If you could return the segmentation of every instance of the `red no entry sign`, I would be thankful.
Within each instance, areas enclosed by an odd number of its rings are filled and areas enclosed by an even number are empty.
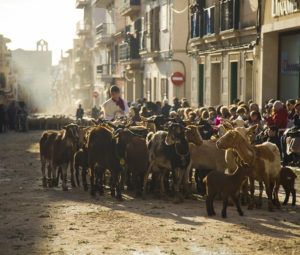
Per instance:
[[[96,91],[93,92],[93,97],[96,98],[99,96],[99,93]]]
[[[184,75],[180,72],[176,72],[172,74],[171,79],[172,83],[176,86],[179,86],[183,84],[185,80],[185,79]]]

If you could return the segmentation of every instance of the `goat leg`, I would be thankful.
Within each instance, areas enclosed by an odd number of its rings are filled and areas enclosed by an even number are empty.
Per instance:
[[[292,206],[295,206],[296,204],[296,192],[293,186],[291,191],[292,195]]]
[[[262,196],[264,188],[263,182],[260,181],[259,184],[259,197],[258,201],[256,205],[257,208],[261,208],[262,206]]]
[[[268,207],[269,211],[273,211],[273,203],[272,198],[273,184],[268,181],[265,182],[267,196],[268,198]]]
[[[222,213],[222,217],[225,218],[227,217],[227,211],[226,213],[228,203],[228,199],[223,193],[223,206]]]
[[[180,184],[182,183],[182,179],[184,174],[184,171],[180,168],[176,168],[174,171],[174,175],[173,175],[175,180],[174,183],[174,188],[175,192],[174,203],[179,203],[183,201],[183,199],[182,195],[180,191]]]
[[[285,199],[283,203],[283,205],[287,205],[289,198],[290,194],[290,190],[288,186],[284,185],[283,184],[284,191],[285,189],[285,195],[286,193]]]
[[[207,196],[206,201],[206,207],[208,216],[213,216],[213,215],[211,207],[211,200],[209,196]]]
[[[280,204],[278,195],[279,191],[280,183],[280,177],[278,177],[275,182],[274,190],[275,200],[275,204],[277,207],[279,209],[281,205]]]
[[[243,216],[243,212],[240,206],[239,200],[239,196],[233,196],[235,195],[231,196],[231,197],[237,208],[237,210],[240,216]]]
[[[146,197],[147,184],[148,178],[149,175],[153,166],[153,162],[151,162],[146,173],[144,177],[144,181],[143,188],[142,199],[145,199]]]
[[[42,164],[41,170],[42,174],[42,185],[45,189],[47,186],[47,182],[45,174],[45,170],[46,162],[43,158],[41,161],[43,162],[41,162]]]
[[[98,184],[98,186],[99,184],[98,189],[100,196],[104,195],[103,179],[103,176],[105,172],[105,169],[100,168],[102,169],[97,169],[97,174],[99,182]]]
[[[86,169],[84,168],[82,168],[82,174],[81,172],[82,178],[82,184],[83,182],[84,191],[87,191],[88,189],[88,187],[86,177]]]
[[[250,188],[250,201],[248,206],[248,210],[252,210],[254,206],[254,178],[250,177],[249,176]]]
[[[121,167],[120,167],[116,174],[116,191],[117,195],[116,197],[118,201],[123,201],[123,199],[121,194],[122,186],[121,188],[122,184],[122,171]]]
[[[77,185],[78,186],[80,186],[79,173],[79,166],[75,165],[77,166],[74,166],[76,179]],[[83,172],[83,167],[82,170]]]
[[[161,198],[164,200],[168,200],[168,198],[165,191],[165,181],[166,171],[167,171],[166,169],[162,169],[160,172],[159,178],[160,180],[160,190]]]
[[[248,186],[248,177],[244,183],[243,182],[242,189],[242,197],[241,201],[242,205],[247,205],[249,202]]]
[[[67,171],[68,165],[64,165],[62,168],[62,187],[63,191],[67,191],[68,190],[67,181]]]
[[[92,196],[95,196],[95,168],[93,168],[95,167],[91,168],[90,175],[91,191],[90,192]]]

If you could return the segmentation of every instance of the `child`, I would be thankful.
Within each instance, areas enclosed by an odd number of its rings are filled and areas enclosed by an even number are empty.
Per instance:
[[[280,152],[280,156],[282,151],[281,149],[281,145],[280,140],[278,133],[278,127],[276,126],[271,126],[270,128],[269,126],[268,133],[268,137],[267,142],[272,142],[270,143],[276,144]]]
[[[253,110],[250,114],[250,118],[249,125],[250,127],[256,125],[257,123],[258,127],[259,128],[257,128],[255,133],[258,133],[262,131],[263,129],[263,127],[261,117],[259,113],[260,112],[254,111]]]
[[[209,111],[209,116],[208,123],[211,125],[215,125],[216,120],[215,113],[214,111]]]

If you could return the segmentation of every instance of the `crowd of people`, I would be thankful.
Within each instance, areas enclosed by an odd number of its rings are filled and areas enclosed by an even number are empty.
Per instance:
[[[228,106],[220,105],[217,107],[200,107],[196,109],[191,107],[187,99],[183,99],[173,98],[173,105],[169,105],[168,100],[152,102],[149,102],[145,99],[139,99],[135,102],[130,104],[129,112],[132,118],[136,121],[156,115],[163,115],[167,117],[175,118],[196,123],[204,127],[203,132],[200,132],[204,139],[209,139],[218,125],[219,126],[223,120],[233,121],[238,119],[243,120],[246,125],[250,127],[257,125],[255,133],[257,144],[268,141],[277,145],[281,153],[283,164],[288,164],[291,160],[290,156],[286,154],[286,138],[292,136],[297,136],[300,125],[300,100],[288,99],[285,104],[279,100],[271,99],[260,109],[258,104],[251,100],[244,102],[238,99]]]
[[[0,133],[6,132],[10,130],[22,131],[26,131],[26,119],[28,114],[26,109],[26,105],[23,101],[17,102],[13,101],[6,105],[2,103],[0,105]]]

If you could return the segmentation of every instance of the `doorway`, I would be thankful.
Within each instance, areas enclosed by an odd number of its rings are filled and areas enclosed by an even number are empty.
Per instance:
[[[230,101],[232,104],[234,100],[238,98],[238,66],[238,62],[231,62],[230,68],[231,66],[230,85],[231,83],[230,90]]]
[[[246,61],[246,88],[245,99],[247,103],[250,99],[253,99],[253,61]]]
[[[220,94],[221,88],[220,84],[221,80],[221,63],[215,63],[211,64],[211,106],[216,106],[220,104]]]
[[[203,64],[199,64],[199,78],[198,95],[198,101],[199,105],[203,106],[203,90],[204,84],[203,86],[204,78],[204,66]]]

